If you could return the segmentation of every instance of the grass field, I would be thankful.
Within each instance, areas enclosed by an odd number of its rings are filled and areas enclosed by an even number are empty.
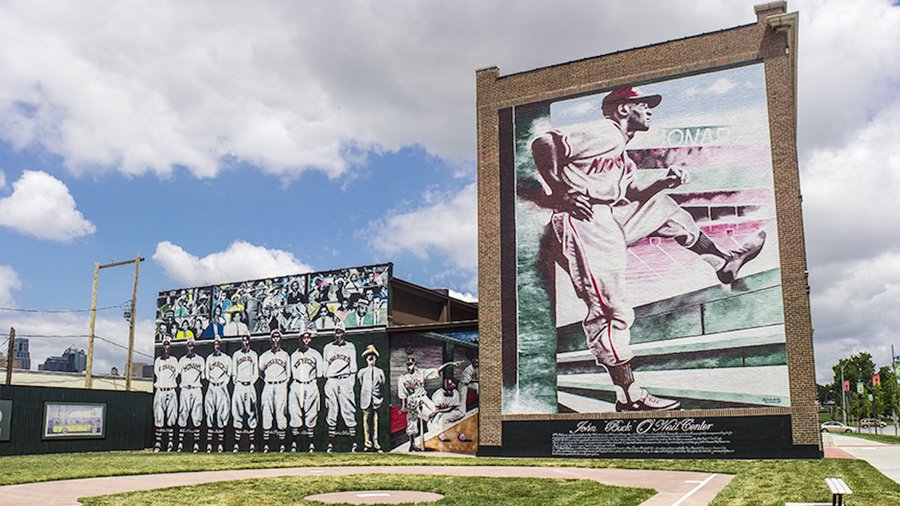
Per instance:
[[[694,471],[731,474],[736,476],[714,501],[714,505],[782,505],[786,502],[829,501],[830,496],[823,482],[826,477],[842,477],[854,491],[852,498],[855,504],[895,506],[900,503],[900,486],[861,460],[830,459],[818,460],[616,460],[594,459],[517,459],[434,457],[401,455],[335,454],[192,454],[137,452],[112,452],[108,453],[0,457],[0,484],[9,484],[74,478],[188,471],[307,466],[411,465],[502,465],[650,469]],[[358,489],[359,477],[344,478],[345,490]],[[221,503],[239,504],[245,501],[222,501]],[[162,492],[154,491],[148,497]]]
[[[900,437],[891,435],[876,434],[860,433],[843,433],[842,435],[850,436],[858,438],[872,441],[881,443],[888,444],[900,445]]]
[[[445,496],[440,505],[463,506],[477,504],[488,504],[495,506],[528,504],[546,506],[578,504],[591,505],[630,506],[639,504],[654,494],[653,490],[606,486],[589,480],[426,476],[369,476],[356,477],[290,477],[242,480],[103,496],[82,500],[86,506],[197,504],[322,504],[303,500],[308,495],[351,490],[413,490],[437,493]]]

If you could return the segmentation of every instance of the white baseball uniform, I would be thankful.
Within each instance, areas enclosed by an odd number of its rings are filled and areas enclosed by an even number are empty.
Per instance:
[[[407,421],[406,433],[412,437],[419,434],[418,422],[420,417],[426,419],[434,411],[435,407],[425,389],[425,380],[431,378],[439,378],[440,374],[436,368],[427,369],[417,368],[414,372],[402,375],[399,380],[398,391],[398,396],[402,402],[406,411]]]
[[[478,393],[479,389],[478,368],[470,363],[462,372],[458,388],[460,401],[461,401],[464,412],[467,408],[467,404],[468,390],[471,389]]]
[[[240,349],[233,354],[233,361],[234,389],[232,397],[232,421],[235,429],[243,429],[243,420],[246,415],[248,429],[255,429],[257,425],[257,416],[256,412],[257,396],[255,384],[259,377],[259,361],[257,353],[251,349],[246,352]]]
[[[626,190],[633,181],[636,165],[626,152],[627,139],[618,125],[611,120],[605,119],[591,124],[547,132],[556,145],[563,147],[558,160],[562,180],[571,188],[586,194],[594,201],[592,219],[582,221],[563,211],[555,211],[548,226],[561,244],[562,264],[569,274],[575,291],[587,306],[587,314],[583,322],[588,347],[594,354],[598,363],[613,366],[628,362],[634,355],[630,346],[630,328],[634,320],[633,309],[626,299],[625,285],[627,261],[627,246],[650,235],[674,238],[682,245],[692,246],[701,233],[692,217],[666,194],[658,193],[643,202],[628,200]]]
[[[178,426],[187,427],[189,418],[194,427],[201,427],[203,420],[203,401],[201,380],[205,378],[205,360],[195,353],[192,357],[185,356],[179,359],[180,389]]]
[[[170,355],[166,360],[160,356],[154,360],[154,374],[156,378],[154,385],[155,392],[153,401],[154,423],[155,427],[171,427],[175,425],[177,416],[177,406],[178,402],[176,390],[177,385],[176,380],[179,373],[178,359]]]
[[[271,349],[264,352],[259,358],[259,368],[265,381],[261,395],[262,424],[263,430],[271,430],[273,423],[273,417],[278,430],[284,430],[287,426],[287,383],[290,379],[290,356],[283,350],[274,353]]]
[[[432,396],[432,401],[436,409],[441,409],[450,408],[449,411],[439,412],[431,419],[439,430],[443,430],[464,417],[465,413],[457,390],[452,390],[449,394],[442,388],[434,392]]]
[[[356,350],[352,343],[346,341],[339,346],[332,342],[324,346],[323,355],[326,365],[326,373],[325,394],[327,411],[326,418],[327,424],[332,427],[336,426],[339,412],[347,428],[356,428],[356,412],[354,387],[357,369]]]
[[[306,352],[302,352],[298,349],[290,355],[293,382],[290,384],[289,399],[290,426],[296,428],[304,426],[311,430],[316,427],[319,411],[320,395],[317,380],[325,374],[326,367],[322,354],[312,348],[308,348]]]
[[[224,428],[228,425],[230,413],[230,400],[228,388],[232,373],[233,365],[233,359],[221,352],[217,354],[210,354],[206,359],[206,377],[208,381],[208,386],[204,402],[207,423],[209,427]]]

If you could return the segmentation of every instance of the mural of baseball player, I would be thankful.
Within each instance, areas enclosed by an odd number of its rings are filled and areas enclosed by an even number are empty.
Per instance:
[[[407,418],[406,432],[409,437],[409,452],[424,450],[424,441],[420,446],[415,438],[420,435],[424,436],[424,423],[436,408],[428,396],[425,386],[425,380],[431,378],[439,378],[443,370],[452,365],[457,367],[462,362],[447,362],[436,368],[423,369],[417,367],[417,359],[411,355],[407,359],[407,373],[399,377],[398,396],[402,403],[400,413],[406,412]]]
[[[372,451],[383,452],[380,444],[378,432],[378,412],[383,402],[384,397],[385,377],[384,371],[376,366],[376,361],[380,354],[372,343],[363,351],[362,355],[367,365],[356,373],[360,384],[360,408],[362,412],[364,435],[364,447],[363,451],[368,452]]]
[[[179,361],[178,365],[180,381],[178,424],[180,430],[179,435],[178,452],[183,451],[184,439],[190,423],[194,453],[199,451],[199,444],[201,427],[203,423],[203,408],[202,381],[205,377],[205,360],[195,353],[195,341],[192,337],[187,340],[187,352]]]
[[[249,452],[255,451],[254,436],[257,425],[257,395],[255,385],[259,377],[259,358],[256,352],[250,349],[250,334],[241,335],[242,343],[242,348],[234,353],[232,358],[233,362],[234,388],[231,405],[232,409],[232,420],[235,431],[235,442],[233,452],[239,452],[241,445],[241,441],[245,435],[249,440]]]
[[[179,368],[178,359],[170,355],[170,340],[166,338],[162,343],[161,355],[154,360],[154,377],[155,375],[153,406],[155,434],[154,452],[160,452],[163,442],[163,435],[168,434],[167,451],[171,451],[173,447],[173,432],[176,424],[178,399],[176,391]]]
[[[334,440],[337,434],[338,414],[342,418],[353,442],[351,452],[355,452],[357,448],[356,437],[356,410],[354,389],[357,369],[356,350],[353,344],[345,340],[345,327],[343,322],[338,322],[335,327],[334,334],[334,341],[324,346],[323,355],[326,365],[326,382],[324,387],[327,411],[326,420],[328,427],[328,441],[327,452],[332,452],[334,448]]]
[[[298,349],[293,352],[290,357],[292,380],[289,391],[289,403],[290,423],[292,438],[291,451],[296,453],[303,428],[308,442],[308,452],[315,452],[314,433],[319,414],[320,398],[318,380],[324,376],[326,368],[325,362],[320,352],[310,347],[314,328],[303,326],[300,331]]]
[[[207,425],[207,453],[212,452],[214,443],[218,452],[222,452],[224,448],[224,433],[229,421],[231,405],[228,387],[232,376],[233,364],[233,359],[221,352],[221,338],[216,338],[213,343],[213,352],[206,357],[205,375],[208,382],[204,403]]]
[[[634,354],[630,345],[634,312],[626,297],[627,246],[649,236],[673,238],[681,246],[695,253],[714,269],[720,282],[727,285],[734,281],[743,265],[758,256],[766,238],[764,230],[735,250],[723,249],[702,232],[690,214],[679,206],[665,191],[688,183],[689,173],[671,166],[665,176],[639,184],[635,179],[636,165],[625,148],[637,133],[649,130],[653,109],[661,103],[661,95],[644,95],[630,85],[611,92],[603,98],[601,108],[604,119],[589,129],[557,129],[539,136],[532,142],[532,154],[537,169],[550,191],[549,201],[554,211],[545,233],[545,243],[539,253],[548,266],[556,262],[568,273],[576,293],[586,306],[587,312],[582,324],[589,349],[595,356],[597,365],[605,367],[614,385],[617,411],[658,411],[679,409],[680,401],[654,396],[635,382],[631,364]]]
[[[443,430],[464,417],[465,413],[464,405],[461,400],[455,384],[452,378],[446,377],[443,381],[443,388],[436,390],[433,394],[431,399],[435,409],[429,416],[429,426],[434,424],[438,430]]]
[[[270,333],[271,349],[264,352],[259,358],[259,368],[263,376],[264,384],[261,395],[261,402],[263,437],[263,450],[267,454],[272,433],[273,419],[277,428],[276,433],[280,443],[280,451],[284,453],[287,422],[287,383],[290,379],[291,371],[289,354],[280,348],[281,334],[280,330],[274,330]]]
[[[470,363],[463,371],[461,375],[458,387],[459,397],[464,411],[468,410],[467,402],[468,392],[471,388],[477,396],[479,389],[478,371],[479,365],[478,351],[474,349],[470,349],[465,353]]]

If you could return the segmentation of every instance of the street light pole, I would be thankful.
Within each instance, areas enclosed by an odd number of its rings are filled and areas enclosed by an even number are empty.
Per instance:
[[[844,370],[844,366],[847,364],[845,363],[841,365],[841,396],[842,402],[843,422],[845,426],[847,423],[847,417],[845,401],[845,389]]]

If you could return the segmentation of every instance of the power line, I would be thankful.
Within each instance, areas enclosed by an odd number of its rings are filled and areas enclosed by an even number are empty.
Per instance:
[[[0,311],[33,313],[50,313],[54,314],[65,313],[86,313],[92,311],[89,309],[26,309],[16,308],[0,307]],[[126,301],[115,305],[97,308],[97,311],[100,311],[114,309],[122,309],[130,305],[130,301]]]
[[[16,337],[35,338],[89,338],[89,335],[76,335],[72,334],[68,335],[51,335],[29,334],[23,334],[17,333]],[[127,346],[105,338],[95,335],[94,338],[108,343],[123,349],[128,350]],[[155,358],[154,356],[135,350],[134,353],[150,358]],[[0,334],[0,336],[7,336],[10,334]]]

